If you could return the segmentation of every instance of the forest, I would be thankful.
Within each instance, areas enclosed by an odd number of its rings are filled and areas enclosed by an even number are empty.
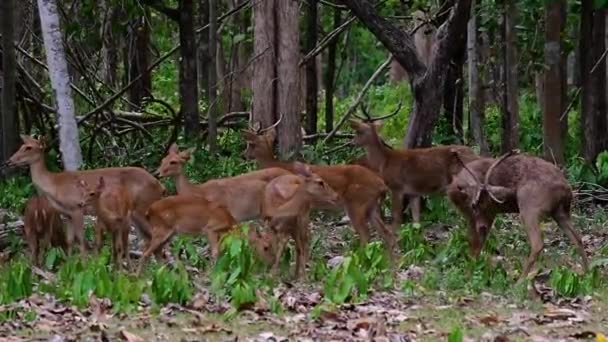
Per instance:
[[[608,1],[595,0],[1,0],[0,5],[0,341],[8,341],[382,341],[608,341]]]

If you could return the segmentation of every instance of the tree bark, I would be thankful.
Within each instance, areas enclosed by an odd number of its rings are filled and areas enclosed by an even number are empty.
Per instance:
[[[113,27],[118,16],[118,8],[109,4],[107,0],[99,0],[99,11],[101,15],[100,30],[100,34],[102,42],[102,47],[101,52],[102,58],[101,77],[108,86],[112,88],[115,88],[117,84],[117,78],[118,60],[117,47],[119,44],[120,35],[114,36]]]
[[[454,57],[453,61],[449,64],[444,89],[444,99],[443,101],[444,113],[447,122],[451,128],[450,132],[454,135],[454,143],[463,143],[463,101],[464,97],[463,80],[463,69],[465,50],[466,44],[462,43],[462,51],[459,51]]]
[[[582,127],[582,154],[588,163],[593,163],[600,152],[608,147],[606,133],[608,129],[606,114],[606,64],[599,60],[605,48],[604,34],[605,30],[605,10],[593,10],[593,0],[582,0],[580,27],[580,60],[582,87],[581,123]],[[594,64],[599,61],[594,70]]]
[[[200,98],[208,100],[208,88],[209,80],[208,76],[209,68],[209,64],[211,59],[209,53],[209,44],[208,40],[209,34],[208,28],[200,33],[201,40],[198,46],[198,65],[197,69],[198,73],[200,94]],[[209,23],[209,7],[208,0],[200,0],[198,4],[199,14],[199,26],[203,27]]]
[[[282,158],[287,158],[299,152],[302,142],[302,134],[301,130],[299,98],[293,94],[299,94],[300,88],[299,62],[300,56],[299,32],[297,23],[299,18],[299,14],[298,1],[292,0],[282,0],[277,2],[278,43],[277,74],[278,77],[277,92],[278,101],[277,112],[284,116],[279,126],[278,142],[279,144],[279,153]]]
[[[196,54],[196,39],[194,29],[194,9],[193,0],[179,0],[179,30],[180,52],[181,60],[179,64],[179,87],[181,107],[181,114],[184,119],[184,129],[186,137],[190,139],[198,137],[201,129],[199,117],[198,104],[197,65]]]
[[[502,105],[503,109],[501,149],[503,153],[516,148],[519,144],[519,123],[518,102],[519,98],[518,91],[518,71],[516,45],[516,34],[515,30],[516,16],[516,9],[514,0],[505,0],[503,23],[504,27],[503,36],[504,49],[503,50],[503,72],[504,78],[503,101]]]
[[[561,36],[563,25],[561,12],[564,5],[563,0],[546,2],[545,7],[545,42],[544,53],[545,57],[544,88],[543,133],[544,158],[549,161],[554,161],[561,165],[564,161],[560,117],[563,109],[562,102],[562,98],[563,94],[562,89],[562,68],[561,64],[562,54],[561,52],[562,48]]]
[[[479,147],[481,156],[489,156],[489,150],[483,127],[484,127],[484,119],[485,103],[481,75],[478,67],[479,63],[479,48],[477,30],[477,18],[475,4],[474,0],[471,6],[471,16],[468,25],[467,45],[468,53],[468,64],[469,104],[470,119],[469,122],[471,133],[475,142]]]
[[[1,17],[0,26],[2,37],[2,82],[0,85],[2,89],[1,98],[1,108],[0,113],[2,118],[0,121],[0,132],[2,136],[1,141],[2,147],[0,152],[2,153],[1,160],[6,160],[15,152],[19,145],[18,115],[16,104],[16,60],[14,44],[15,36],[15,15],[14,17],[15,5],[14,0],[3,0],[0,13]]]
[[[327,61],[327,67],[325,77],[325,128],[327,133],[330,133],[334,127],[334,99],[335,89],[336,67],[336,55],[338,44],[338,39],[334,39],[328,44]],[[337,9],[333,9],[333,28],[336,29],[341,25],[341,10],[336,8]]]
[[[130,104],[130,110],[140,110],[143,99],[151,94],[152,83],[151,78],[151,73],[147,71],[149,63],[150,26],[146,19],[148,15],[143,15],[133,20],[130,25],[130,38],[125,56],[126,66],[128,74],[127,84],[141,74],[143,75],[129,90],[128,96]]]
[[[318,92],[317,67],[316,58],[310,58],[306,64],[306,119],[306,130],[308,134],[315,134],[317,131],[317,106]],[[318,22],[317,7],[317,0],[309,0],[308,2],[306,18],[306,30],[305,49],[307,53],[311,51],[316,47],[317,41],[317,26]]]
[[[59,127],[59,146],[62,157],[63,165],[66,170],[77,170],[82,162],[82,158],[78,135],[78,129],[75,118],[75,112],[74,103],[70,86],[70,79],[62,39],[62,35],[57,7],[55,0],[38,0],[38,6],[42,31],[50,77],[52,87],[56,96],[57,116],[57,120]]]
[[[209,66],[208,75],[208,91],[209,101],[208,124],[208,136],[207,134],[209,149],[210,153],[215,154],[217,151],[217,110],[218,106],[217,101],[217,75],[215,59],[217,58],[217,53],[214,53],[212,59],[208,65]],[[208,0],[209,8],[209,32],[208,37],[209,51],[217,51],[217,0]]]
[[[253,99],[252,120],[259,123],[261,127],[269,127],[274,123],[277,117],[276,112],[277,108],[275,92],[275,83],[277,75],[276,62],[276,25],[275,0],[266,0],[262,1],[255,1],[253,5],[254,27],[254,56],[256,57],[253,63],[253,81],[252,79]]]
[[[399,29],[383,18],[379,16],[374,7],[366,0],[342,0],[360,20],[396,58],[408,73],[413,92],[414,102],[413,110],[408,124],[407,133],[403,143],[406,148],[430,146],[432,133],[442,105],[443,97],[442,93],[446,76],[447,65],[461,47],[465,33],[470,12],[471,0],[461,0],[457,1],[448,20],[437,31],[434,53],[430,63],[427,68],[417,54],[414,42],[411,36]]]

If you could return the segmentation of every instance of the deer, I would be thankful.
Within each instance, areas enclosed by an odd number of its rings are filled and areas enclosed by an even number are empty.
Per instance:
[[[458,151],[460,156],[467,162],[480,158],[468,146],[448,145],[425,148],[405,149],[394,149],[386,146],[378,134],[378,129],[381,125],[381,121],[365,122],[351,118],[350,125],[356,133],[353,142],[357,145],[365,148],[368,163],[376,166],[378,174],[385,182],[391,192],[392,216],[393,231],[397,232],[402,222],[402,216],[404,197],[409,200],[413,223],[420,223],[420,197],[427,194],[444,193],[447,187],[451,182],[453,177],[462,167],[455,159],[451,151]]]
[[[572,189],[561,170],[556,166],[540,158],[524,154],[520,154],[518,150],[512,150],[498,158],[482,158],[466,163],[457,150],[452,152],[463,168],[454,178],[447,191],[451,203],[462,213],[468,224],[469,251],[472,256],[477,257],[480,253],[497,214],[502,213],[518,213],[525,228],[530,246],[530,252],[518,281],[525,279],[534,266],[543,248],[543,239],[540,224],[544,217],[549,216],[553,219],[575,247],[582,260],[584,270],[588,271],[588,260],[580,236],[574,228],[571,216]]]
[[[226,207],[236,222],[241,222],[260,218],[261,212],[260,194],[268,182],[277,177],[292,173],[280,168],[272,168],[250,172],[237,176],[210,180],[201,184],[191,183],[184,172],[184,166],[191,158],[194,148],[180,151],[176,144],[172,144],[156,172],[161,177],[172,177],[175,182],[177,193],[198,196],[202,197],[211,202],[216,202]]]
[[[111,186],[107,185],[103,176],[101,176],[98,181],[95,188],[89,189],[89,193],[87,199],[87,206],[97,215],[97,220],[95,226],[95,245],[98,254],[102,249],[105,232],[110,232],[112,239],[112,254],[115,266],[120,270],[122,267],[122,261],[125,257],[129,266],[129,242],[128,237],[132,219],[131,219],[134,206],[131,196],[127,188],[121,185],[115,185]]]
[[[294,165],[295,174],[279,176],[268,183],[264,190],[262,204],[262,215],[275,240],[274,244],[272,269],[273,273],[277,274],[280,259],[290,236],[295,241],[296,255],[295,278],[300,278],[305,268],[309,255],[310,234],[309,227],[309,217],[312,204],[314,200],[337,205],[340,199],[337,193],[319,176],[313,173],[308,165],[297,162]]]
[[[25,205],[24,213],[24,236],[30,250],[34,265],[40,265],[40,258],[41,252],[52,246],[64,249],[66,248],[66,239],[63,222],[61,219],[60,212],[51,206],[47,198],[39,195],[34,195],[28,199]],[[84,184],[78,181],[81,190],[86,188]],[[80,205],[81,209],[84,205],[84,198]]]
[[[140,274],[148,259],[151,254],[160,251],[173,235],[178,233],[195,234],[205,233],[208,238],[212,256],[215,260],[219,255],[219,243],[221,236],[231,230],[237,223],[227,208],[218,202],[213,202],[199,196],[187,194],[179,194],[164,198],[152,204],[146,214],[146,218],[150,225],[150,239],[147,243],[136,274]]]
[[[386,228],[381,215],[380,204],[388,190],[383,180],[371,170],[359,165],[309,165],[311,172],[317,175],[327,183],[339,196],[339,205],[313,201],[313,207],[319,209],[328,209],[343,208],[348,216],[353,227],[363,245],[367,244],[370,239],[369,223],[375,228],[383,240],[387,248],[394,257],[395,237],[392,231]],[[243,136],[247,143],[247,147],[243,154],[244,158],[248,160],[256,160],[258,167],[263,170],[277,167],[294,172],[296,163],[278,160],[273,153],[273,146],[276,136],[275,128],[281,120],[281,117],[277,122],[267,128],[261,129],[258,122],[242,132]]]
[[[145,219],[145,213],[149,206],[163,196],[165,190],[161,183],[153,176],[141,167],[117,167],[78,171],[50,172],[45,165],[44,158],[45,143],[43,139],[38,139],[25,135],[20,135],[23,143],[20,147],[3,165],[8,167],[29,166],[32,182],[40,194],[46,197],[53,208],[57,210],[68,219],[67,247],[71,253],[74,240],[78,245],[81,253],[85,254],[84,233],[84,213],[78,206],[80,198],[78,185],[74,183],[73,179],[80,179],[89,184],[97,184],[99,178],[103,177],[108,185],[124,185],[132,198],[134,205],[132,216],[133,222],[145,239],[149,237],[148,225]]]

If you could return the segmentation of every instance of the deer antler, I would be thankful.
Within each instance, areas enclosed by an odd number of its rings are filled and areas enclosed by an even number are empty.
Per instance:
[[[459,163],[471,176],[476,183],[477,185],[477,191],[475,197],[473,201],[473,205],[477,205],[478,202],[481,195],[481,193],[484,188],[484,186],[475,174],[466,164],[461,158],[457,151],[453,150],[451,151],[453,155]]]
[[[365,104],[361,103],[360,106],[359,106],[364,116],[360,116],[356,114],[352,114],[367,123],[384,120],[396,115],[402,107],[403,103],[403,99],[400,99],[398,104],[396,108],[391,112],[385,115],[379,117],[375,117],[375,118],[370,115],[368,106]]]
[[[282,121],[283,117],[283,113],[281,113],[279,118],[275,123],[270,126],[263,129],[258,129],[256,132],[256,134],[260,134],[265,132],[278,126],[281,121]]]
[[[483,190],[487,191],[489,196],[496,202],[501,204],[505,202],[501,200],[500,200],[494,196],[494,194],[489,190],[488,185],[490,177],[495,168],[501,163],[505,160],[513,155],[521,153],[519,152],[521,151],[517,149],[513,149],[503,155],[492,164],[489,168],[484,177]]]

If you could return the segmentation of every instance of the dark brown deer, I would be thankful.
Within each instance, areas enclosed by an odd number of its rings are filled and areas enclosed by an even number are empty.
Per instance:
[[[588,270],[588,261],[579,235],[574,229],[571,217],[572,190],[562,172],[558,167],[542,159],[527,155],[517,154],[518,151],[512,151],[497,159],[483,158],[467,163],[461,159],[458,151],[452,152],[464,168],[454,179],[448,188],[449,199],[464,216],[468,223],[468,232],[470,252],[474,256],[478,256],[484,244],[497,213],[519,213],[527,234],[531,249],[519,280],[524,279],[532,269],[543,248],[543,238],[540,226],[541,220],[547,215],[553,218],[575,246],[582,259],[584,269]]]
[[[374,226],[384,241],[389,251],[394,252],[395,238],[393,232],[384,225],[380,210],[380,203],[388,190],[382,179],[372,171],[359,165],[309,165],[312,172],[320,176],[340,197],[341,206],[345,209],[353,227],[359,236],[362,244],[367,244],[370,238],[368,223]],[[265,169],[275,167],[281,168],[294,172],[294,162],[281,161],[275,158],[272,150],[276,135],[274,128],[278,122],[265,130],[255,127],[243,131],[243,135],[248,144],[243,156],[247,159],[256,159],[259,168]],[[314,201],[313,207],[325,209],[336,208],[336,206]]]
[[[454,177],[462,168],[460,164],[455,158],[451,151],[458,151],[461,157],[467,162],[480,158],[467,146],[452,145],[402,150],[386,147],[376,130],[380,125],[379,121],[368,123],[356,120],[351,120],[350,125],[356,132],[354,140],[355,144],[364,147],[366,151],[367,162],[375,167],[377,171],[391,191],[392,201],[393,232],[397,230],[401,224],[404,196],[408,198],[411,207],[413,220],[416,223],[420,222],[420,195],[436,193],[443,193]]]

